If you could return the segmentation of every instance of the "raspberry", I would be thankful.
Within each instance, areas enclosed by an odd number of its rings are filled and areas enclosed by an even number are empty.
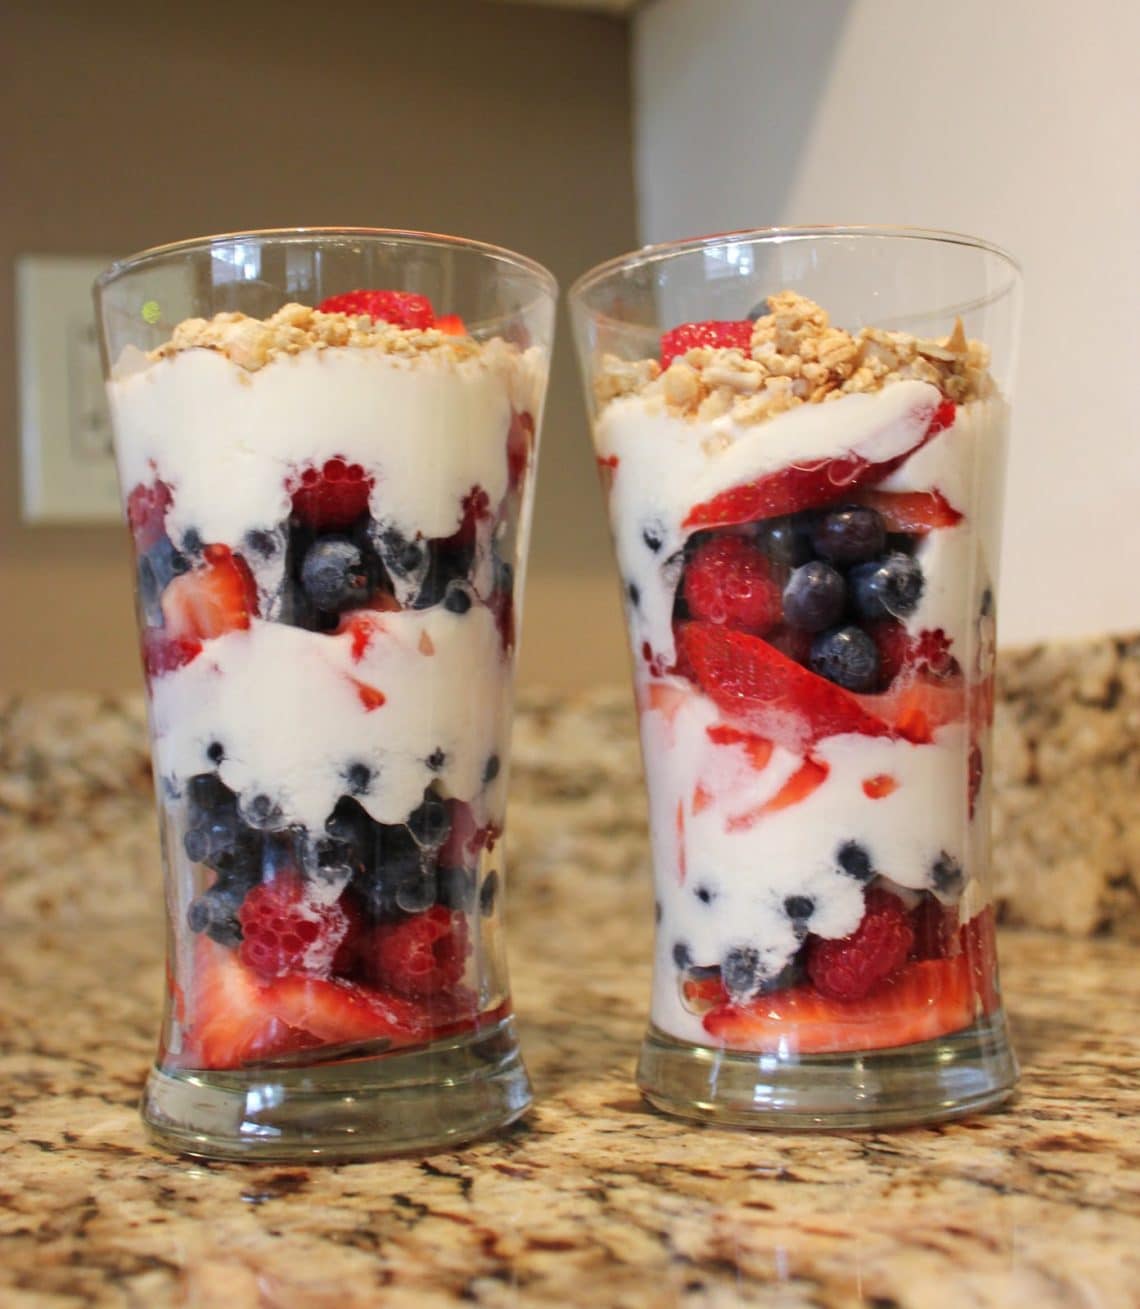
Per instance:
[[[511,420],[507,437],[507,452],[509,484],[513,490],[520,485],[529,464],[534,441],[534,418],[527,412],[512,411]]]
[[[359,464],[346,464],[345,460],[339,457],[327,461],[321,469],[307,467],[299,478],[290,483],[293,511],[300,520],[316,530],[347,528],[366,511],[373,481]]]
[[[805,955],[806,968],[813,985],[823,995],[834,1000],[858,1000],[864,998],[905,964],[914,943],[914,929],[904,906],[895,896],[878,889],[871,889],[866,895],[864,916],[854,933],[843,939],[808,938]]]
[[[346,964],[352,951],[345,941],[358,925],[356,917],[337,904],[324,905],[310,901],[306,896],[303,881],[296,872],[286,871],[250,890],[238,914],[243,937],[239,952],[240,962],[266,978],[295,973],[327,978],[335,963]]]
[[[417,998],[427,998],[451,991],[462,977],[469,948],[465,918],[442,905],[436,905],[423,913],[398,922],[381,924],[374,929],[365,963],[372,980],[400,995]]]
[[[160,480],[148,486],[140,483],[131,490],[126,503],[126,513],[129,527],[140,555],[145,553],[158,543],[165,534],[165,516],[172,503],[171,489]]]
[[[662,335],[660,346],[660,362],[663,369],[668,367],[674,358],[696,348],[735,348],[746,350],[750,348],[753,324],[750,320],[740,321],[708,321],[682,324]]]
[[[943,905],[936,896],[927,894],[909,914],[914,936],[910,957],[914,960],[925,960],[951,957],[960,953],[958,908],[954,905]]]
[[[920,669],[924,669],[934,676],[942,678],[960,673],[960,665],[950,652],[952,643],[943,630],[939,629],[924,629],[914,641],[913,652],[914,661]]]
[[[435,324],[434,310],[429,299],[421,294],[391,290],[356,290],[326,299],[318,306],[319,311],[327,313],[341,313],[351,316],[369,316],[374,321],[382,320],[401,327],[415,329],[429,329]]]
[[[758,634],[765,634],[780,620],[782,613],[782,589],[772,577],[770,564],[765,553],[741,536],[725,536],[704,541],[697,549],[685,572],[683,594],[693,618],[713,624]]]

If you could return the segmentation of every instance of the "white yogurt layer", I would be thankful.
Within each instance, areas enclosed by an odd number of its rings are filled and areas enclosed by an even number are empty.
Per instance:
[[[380,823],[399,824],[420,804],[425,788],[435,780],[443,794],[471,802],[482,793],[487,760],[506,749],[510,711],[508,677],[494,615],[478,603],[461,616],[441,608],[371,615],[373,636],[358,661],[353,655],[353,634],[331,635],[255,620],[249,630],[232,632],[210,642],[193,662],[153,681],[152,715],[156,769],[178,789],[187,777],[214,769],[206,751],[214,741],[223,745],[220,779],[246,803],[264,794],[280,808],[282,825],[302,824],[320,834],[339,797],[348,792],[347,774],[354,765],[365,765],[373,779],[359,803]],[[480,803],[491,819],[501,819],[504,781],[502,771]],[[427,762],[436,750],[444,752],[443,766],[435,771]]]
[[[942,628],[969,680],[986,677],[992,665],[978,616],[982,593],[992,582],[1000,489],[983,481],[987,469],[999,465],[1007,418],[1004,405],[992,399],[958,407],[954,423],[916,450],[941,398],[933,385],[905,380],[876,393],[793,409],[761,424],[741,427],[728,416],[708,422],[668,413],[660,400],[628,395],[605,406],[595,427],[597,453],[611,462],[610,510],[621,577],[637,587],[638,603],[627,610],[642,707],[641,732],[648,787],[657,897],[660,907],[652,1019],[678,1039],[705,1040],[700,1019],[680,1005],[674,947],[684,946],[693,965],[718,966],[733,946],[758,949],[764,975],[774,979],[798,951],[803,938],[784,906],[789,897],[809,897],[814,907],[806,929],[825,938],[849,935],[863,916],[864,887],[836,864],[837,850],[851,840],[866,848],[877,872],[910,891],[936,890],[935,863],[948,856],[969,880],[983,873],[988,815],[984,800],[970,820],[966,783],[970,737],[966,723],[942,727],[927,745],[854,734],[824,738],[802,755],[776,744],[761,768],[743,746],[711,741],[707,730],[723,720],[712,702],[684,679],[660,675],[641,655],[647,642],[658,670],[674,661],[672,615],[687,517],[694,506],[771,472],[855,454],[877,464],[915,450],[880,488],[891,491],[938,491],[964,517],[956,527],[932,531],[916,548],[926,581],[921,602],[905,624],[911,633]],[[827,770],[823,784],[793,806],[758,812],[806,762]],[[889,777],[896,788],[874,799],[863,783]],[[940,892],[949,900],[961,894],[959,886]]]

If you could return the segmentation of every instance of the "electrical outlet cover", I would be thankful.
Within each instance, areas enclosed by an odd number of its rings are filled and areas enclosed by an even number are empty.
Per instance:
[[[29,523],[83,523],[120,521],[122,514],[112,447],[110,419],[102,375],[92,295],[93,279],[113,261],[112,257],[20,256],[16,264],[16,279],[22,467],[22,514]]]

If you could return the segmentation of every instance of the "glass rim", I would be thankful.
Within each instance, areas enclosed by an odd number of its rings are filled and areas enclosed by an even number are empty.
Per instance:
[[[1013,274],[1009,282],[991,296],[986,297],[986,304],[999,299],[1017,286],[1024,275],[1019,262],[1008,250],[984,238],[949,230],[895,225],[789,225],[738,229],[666,242],[652,243],[609,259],[584,272],[572,283],[567,292],[568,301],[581,303],[590,290],[617,274],[720,245],[768,244],[834,237],[884,237],[960,246],[975,249],[994,256],[1006,264]]]
[[[150,263],[180,255],[205,252],[216,246],[243,240],[283,244],[317,242],[323,239],[357,238],[472,252],[530,275],[556,298],[560,287],[552,272],[536,260],[505,247],[475,239],[412,229],[360,227],[315,226],[240,230],[184,239],[149,247],[114,261],[96,277],[93,286],[100,294],[114,282]]]

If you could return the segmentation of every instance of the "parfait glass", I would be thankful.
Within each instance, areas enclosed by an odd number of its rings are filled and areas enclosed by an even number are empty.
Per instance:
[[[742,232],[647,248],[588,271],[569,295],[626,608],[650,815],[656,914],[652,1012],[637,1075],[646,1098],[668,1112],[747,1125],[859,1127],[938,1120],[1002,1102],[1016,1081],[998,980],[990,870],[990,784],[999,531],[1020,276],[1013,259],[987,242],[946,232],[823,227]]]
[[[156,1142],[195,1155],[259,1159],[362,1158],[468,1139],[513,1121],[531,1102],[512,1015],[503,939],[503,841],[516,646],[556,287],[545,269],[507,250],[451,237],[369,229],[296,229],[215,236],[149,250],[111,266],[95,284],[117,461],[137,569],[137,606],[166,884],[168,989],[157,1058],[146,1085],[141,1113]]]

